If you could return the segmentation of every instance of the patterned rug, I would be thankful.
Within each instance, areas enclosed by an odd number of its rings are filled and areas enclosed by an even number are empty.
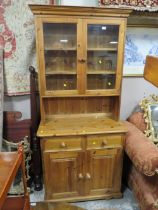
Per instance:
[[[98,0],[99,4],[99,6],[105,6],[122,7],[126,7],[136,10],[145,11],[149,10],[147,11],[158,11],[158,1],[156,0]]]
[[[19,0],[21,1],[13,0],[0,0],[0,48],[4,49],[4,72],[5,78],[4,82],[5,90],[5,94],[10,95],[19,95],[28,94],[30,90],[29,81],[29,72],[28,67],[31,65],[36,67],[36,60],[35,37],[34,16],[29,8],[28,4],[48,4],[51,2],[48,0]]]
[[[0,152],[1,150],[2,142],[2,138],[3,122],[3,91],[4,93],[3,88],[3,51],[4,50],[0,49]]]

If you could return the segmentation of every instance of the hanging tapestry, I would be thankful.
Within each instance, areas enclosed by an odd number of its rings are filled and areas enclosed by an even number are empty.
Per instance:
[[[99,0],[99,6],[106,6],[123,7],[128,7],[132,9],[143,11],[158,11],[158,0]]]
[[[29,8],[28,4],[49,4],[51,0],[0,0],[0,48],[4,49],[4,70],[5,94],[10,95],[15,95],[28,94],[30,90],[29,73],[29,66],[32,65],[36,67],[36,60],[35,39],[34,18],[32,13]]]
[[[4,50],[0,49],[0,150],[1,152],[2,140],[3,124],[3,51]]]

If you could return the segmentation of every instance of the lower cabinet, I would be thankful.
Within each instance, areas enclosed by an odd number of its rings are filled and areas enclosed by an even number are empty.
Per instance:
[[[99,198],[103,198],[120,197],[121,195],[120,191],[121,185],[122,164],[123,140],[124,139],[122,135],[113,135],[114,142],[110,141],[106,136],[106,142],[104,138],[96,137],[94,141],[93,137],[89,141],[89,136],[79,137],[76,138],[76,143],[71,144],[74,137],[67,138],[61,137],[41,139],[42,152],[43,162],[44,180],[45,186],[45,200],[64,201],[62,200],[68,201],[83,200]],[[104,140],[104,146],[103,143],[103,138]]]

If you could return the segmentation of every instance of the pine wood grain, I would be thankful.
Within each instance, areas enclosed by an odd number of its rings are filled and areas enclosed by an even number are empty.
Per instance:
[[[89,116],[79,117],[80,116],[72,117],[68,117],[62,118],[64,117],[59,118],[49,119],[43,124],[42,122],[38,130],[38,136],[41,137],[57,136],[74,135],[94,134],[113,133],[125,133],[127,130],[122,122],[118,121],[118,122],[112,119],[104,117],[97,117],[97,115],[94,117]]]
[[[45,190],[45,199],[48,201],[59,202],[63,201],[67,202],[72,201],[88,200],[121,197],[122,160],[125,135],[127,131],[122,122],[118,121],[119,117],[121,89],[124,49],[126,20],[131,10],[125,9],[100,8],[82,7],[29,5],[36,19],[37,47],[40,79],[41,113],[42,119],[37,133],[41,140],[41,149],[42,155]],[[98,65],[98,56],[104,56],[104,62],[100,61],[103,65]],[[61,39],[65,34],[66,40],[65,45],[61,44]],[[103,25],[105,30],[109,27],[109,33],[103,33]],[[91,26],[96,33],[91,35]],[[116,39],[116,45],[109,45]],[[98,34],[98,28],[102,34],[100,38]],[[52,63],[55,56],[57,63]],[[62,62],[65,59],[66,64]],[[111,55],[112,59],[108,60]]]

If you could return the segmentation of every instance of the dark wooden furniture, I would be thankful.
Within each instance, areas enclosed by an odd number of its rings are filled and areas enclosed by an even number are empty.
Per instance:
[[[35,190],[37,190],[37,191],[42,189],[42,183],[41,179],[42,173],[41,156],[40,147],[40,140],[38,136],[37,138],[37,131],[40,121],[40,109],[39,100],[38,81],[38,75],[34,67],[30,66],[29,68],[30,72],[30,90],[31,96],[30,94],[31,110],[31,147],[33,152],[32,156],[33,162],[34,182],[35,186]]]
[[[30,97],[31,115],[31,119],[27,119],[21,120],[22,115],[21,112],[13,111],[6,111],[4,112],[3,135],[4,139],[11,142],[17,143],[23,140],[26,135],[30,140],[30,145],[32,152],[32,163],[31,161],[32,168],[31,166],[33,177],[34,185],[35,190],[41,190],[42,188],[42,184],[41,177],[42,173],[40,149],[39,139],[36,135],[36,134],[40,119],[39,107],[38,96],[38,86],[37,81],[38,83],[38,77],[37,73],[33,67],[29,67],[30,73]]]
[[[26,136],[30,137],[31,135],[31,119],[29,119],[21,120],[22,114],[21,112],[15,111],[4,111],[3,115],[3,135],[4,139],[5,139],[11,142],[17,143],[22,140]]]
[[[29,197],[27,190],[26,180],[25,173],[25,168],[23,156],[23,152],[22,147],[19,147],[18,152],[1,152],[0,155],[0,209],[3,210],[30,210]],[[19,168],[22,170],[22,176],[24,187],[24,195],[14,196],[11,197],[7,196],[7,194],[15,177],[17,172]]]

